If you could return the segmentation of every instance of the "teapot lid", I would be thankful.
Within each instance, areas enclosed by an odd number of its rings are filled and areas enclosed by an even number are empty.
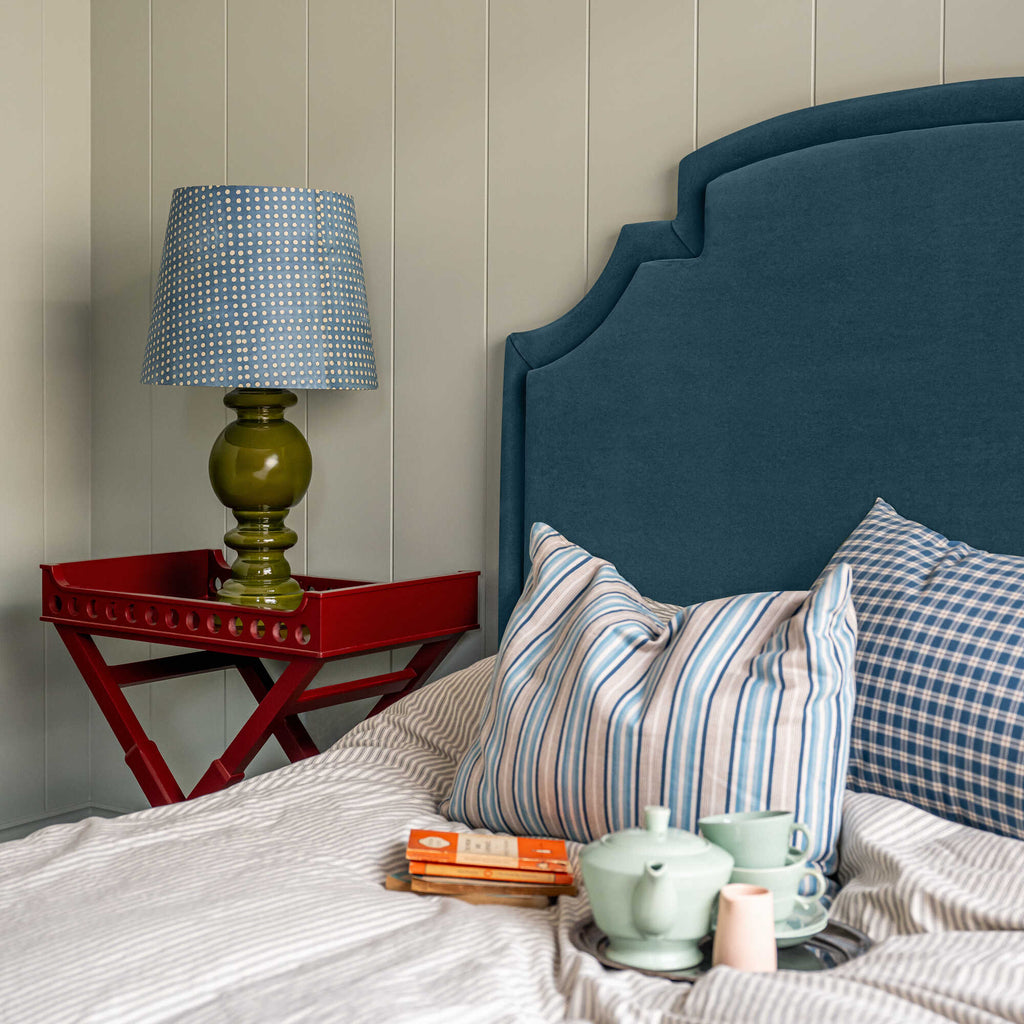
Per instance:
[[[691,857],[711,853],[726,853],[702,837],[683,829],[669,827],[670,808],[653,805],[644,808],[644,827],[627,829],[605,835],[587,848],[602,848],[630,858],[656,858],[660,860],[679,857]]]

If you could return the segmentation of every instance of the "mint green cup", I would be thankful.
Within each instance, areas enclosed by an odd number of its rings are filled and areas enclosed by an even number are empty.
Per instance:
[[[782,868],[791,857],[806,858],[805,852],[793,844],[793,833],[803,834],[806,841],[805,849],[809,849],[812,837],[806,824],[794,821],[793,811],[766,810],[712,815],[698,820],[698,828],[707,840],[731,854],[737,867],[748,868]]]
[[[734,868],[729,882],[752,885],[766,888],[772,893],[774,906],[774,917],[776,921],[785,920],[792,912],[798,898],[808,902],[816,901],[827,892],[827,882],[820,871],[803,860],[803,853],[791,857],[784,866],[773,868]],[[804,879],[813,879],[815,888],[812,893],[800,896],[799,891]]]

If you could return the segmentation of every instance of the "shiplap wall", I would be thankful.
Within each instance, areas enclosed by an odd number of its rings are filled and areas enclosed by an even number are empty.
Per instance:
[[[0,224],[0,347],[4,396],[0,408],[0,433],[4,438],[3,537],[0,568],[4,582],[0,608],[0,829],[80,807],[89,801],[88,696],[55,635],[39,622],[39,562],[87,556],[89,548],[89,107],[89,0],[21,0],[0,4],[0,111],[2,220]]]
[[[676,164],[693,147],[773,114],[827,100],[942,81],[1024,73],[1024,3],[1003,0],[96,0],[92,3],[94,388],[92,553],[97,555],[217,545],[226,523],[206,478],[207,451],[225,419],[219,390],[146,388],[137,383],[150,297],[172,187],[200,183],[306,184],[352,192],[356,200],[381,388],[372,394],[307,393],[294,415],[314,450],[314,480],[306,501],[289,519],[301,536],[293,567],[378,580],[482,567],[485,632],[462,644],[450,664],[463,664],[494,645],[499,398],[503,338],[511,331],[543,324],[574,304],[600,271],[621,223],[673,216]],[[229,677],[156,684],[131,694],[141,718],[186,781],[195,778],[250,709],[248,694]],[[126,807],[143,803],[103,722],[93,715],[93,798]],[[328,739],[349,720],[338,714],[315,728]],[[255,768],[281,763],[280,753],[269,750]]]

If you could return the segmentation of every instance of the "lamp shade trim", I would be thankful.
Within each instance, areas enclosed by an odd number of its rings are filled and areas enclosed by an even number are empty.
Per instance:
[[[141,379],[143,383],[258,388],[373,389],[377,384],[354,203],[351,196],[326,190],[283,186],[227,186],[186,186],[173,192]]]

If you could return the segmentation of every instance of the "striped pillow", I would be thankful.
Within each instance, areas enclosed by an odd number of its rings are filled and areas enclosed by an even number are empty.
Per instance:
[[[856,664],[858,697],[851,738],[850,788],[901,799],[949,820],[1024,840],[1024,557],[994,554],[954,541],[898,514],[880,498],[829,564],[848,563],[853,570],[853,598],[861,631]]]
[[[817,591],[752,594],[682,608],[664,623],[609,563],[587,553],[544,524],[534,524],[531,536],[532,569],[502,640],[477,738],[457,768],[450,801],[441,813],[470,824],[518,834],[553,835],[583,842],[639,823],[644,805],[655,803],[672,808],[672,825],[696,831],[698,818],[706,814],[773,807],[791,809],[814,830],[811,857],[830,870],[838,835],[852,705],[856,627],[851,603],[849,570],[840,565]]]

